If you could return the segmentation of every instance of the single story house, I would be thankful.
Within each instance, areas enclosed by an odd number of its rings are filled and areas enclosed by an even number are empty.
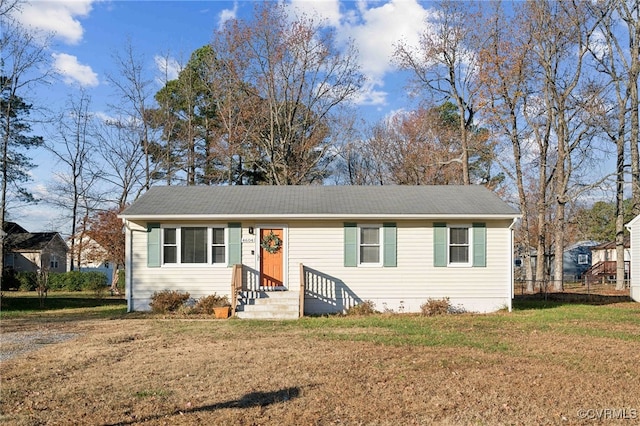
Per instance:
[[[44,268],[50,272],[65,272],[67,268],[67,258],[68,246],[58,232],[30,232],[14,222],[4,222],[2,231],[6,232],[5,243],[5,250],[4,267],[12,269],[16,271],[37,272]]]
[[[608,241],[595,246],[591,248],[592,258],[590,269],[585,274],[587,279],[591,280],[616,281],[617,267],[616,261],[617,257],[616,250],[616,241]],[[625,280],[629,279],[630,271],[630,261],[631,257],[630,242],[630,236],[625,236],[623,242],[623,255],[625,275]]]
[[[232,278],[241,292],[237,313],[239,317],[274,317],[263,304],[275,303],[281,298],[294,307],[285,317],[297,317],[299,307],[304,315],[342,312],[364,301],[372,301],[378,310],[389,309],[398,312],[417,312],[429,298],[449,298],[452,305],[465,311],[488,312],[511,307],[513,288],[513,225],[520,213],[483,186],[256,186],[180,187],[152,187],[121,214],[126,230],[126,292],[129,311],[148,310],[153,292],[165,290],[188,292],[195,299],[215,293],[232,295]],[[238,269],[241,264],[241,278],[234,272]],[[283,305],[274,310],[287,311]]]
[[[631,278],[630,291],[630,295],[633,300],[640,302],[640,214],[630,221],[626,226],[630,231],[630,248],[631,252],[630,269]]]

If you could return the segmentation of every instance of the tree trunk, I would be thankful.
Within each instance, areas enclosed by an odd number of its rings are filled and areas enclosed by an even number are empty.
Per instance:
[[[119,274],[119,266],[117,262],[113,262],[114,268],[112,276],[111,284],[110,289],[114,295],[115,294],[119,295],[121,294],[118,288]]]

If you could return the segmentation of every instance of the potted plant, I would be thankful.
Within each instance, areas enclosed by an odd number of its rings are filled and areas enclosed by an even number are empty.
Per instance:
[[[230,314],[231,305],[227,296],[219,296],[215,293],[213,294],[199,299],[196,305],[196,310],[201,313],[208,314],[214,314],[215,318],[224,319],[228,318]]]

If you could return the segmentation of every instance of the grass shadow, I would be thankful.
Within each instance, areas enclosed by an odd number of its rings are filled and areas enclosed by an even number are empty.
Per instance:
[[[91,308],[109,306],[126,306],[126,300],[119,298],[111,298],[113,297],[103,298],[91,297],[87,295],[79,295],[78,297],[66,296],[61,297],[50,294],[44,301],[44,306],[40,308],[40,301],[37,296],[8,296],[5,294],[2,298],[1,307],[4,312],[14,312],[16,311],[29,312],[57,310],[79,308]]]
[[[566,305],[590,305],[595,306],[629,302],[633,300],[627,295],[611,295],[589,294],[575,293],[560,292],[556,293],[543,293],[522,295],[515,295],[513,301],[513,310],[547,309]]]
[[[200,412],[211,412],[228,408],[239,408],[243,409],[255,407],[264,407],[275,404],[285,402],[300,396],[301,392],[300,387],[290,387],[274,391],[266,392],[253,392],[245,394],[240,399],[226,401],[214,404],[180,410],[171,414],[175,415]],[[166,417],[166,414],[158,414],[158,415],[122,422],[107,424],[104,426],[127,425],[151,421]]]

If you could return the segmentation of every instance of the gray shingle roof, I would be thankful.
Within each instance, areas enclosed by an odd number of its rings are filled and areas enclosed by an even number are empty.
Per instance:
[[[452,186],[189,186],[153,187],[123,212],[121,216],[130,219],[141,218],[190,216],[215,217],[249,216],[264,217],[323,217],[376,216],[380,217],[403,216],[491,216],[516,217],[519,213],[492,192],[481,186]]]

